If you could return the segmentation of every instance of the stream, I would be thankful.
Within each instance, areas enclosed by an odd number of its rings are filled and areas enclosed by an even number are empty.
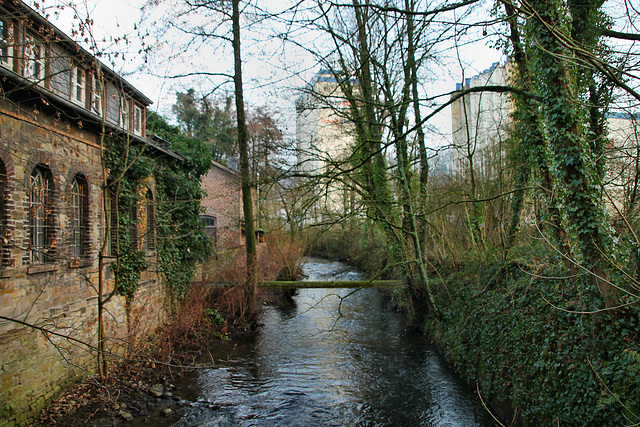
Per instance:
[[[225,342],[212,348],[202,362],[214,363],[214,367],[200,370],[181,382],[179,388],[184,390],[186,380],[189,390],[180,397],[189,402],[179,412],[180,419],[172,422],[174,426],[489,426],[495,425],[473,390],[469,390],[451,371],[427,338],[415,331],[406,330],[403,315],[391,309],[387,300],[376,289],[304,289],[290,299],[284,298],[265,306],[260,319],[262,325],[253,336]],[[362,280],[358,272],[339,262],[309,258],[303,267],[308,280]]]

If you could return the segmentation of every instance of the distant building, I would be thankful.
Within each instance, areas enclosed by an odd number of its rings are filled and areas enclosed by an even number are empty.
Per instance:
[[[451,104],[452,135],[454,150],[452,169],[456,174],[467,174],[472,163],[477,177],[491,176],[493,166],[500,165],[500,160],[503,149],[501,143],[507,138],[510,122],[511,104],[507,96],[503,93],[481,91],[467,94]],[[507,66],[496,62],[488,69],[479,74],[465,80],[464,84],[456,84],[456,91],[495,85],[507,86],[508,73]]]
[[[452,103],[452,138],[454,147],[451,166],[455,174],[468,176],[470,163],[469,158],[473,160],[474,171],[477,178],[489,178],[496,175],[496,168],[504,165],[504,148],[502,144],[508,136],[511,123],[512,105],[507,93],[487,92],[469,93]],[[606,114],[609,143],[605,149],[607,160],[607,174],[605,178],[606,202],[613,216],[626,215],[640,215],[640,146],[640,115],[626,112],[610,112]],[[495,85],[508,86],[509,65],[494,63],[490,68],[477,75],[466,79],[464,85],[459,84],[455,87],[457,91],[471,88]]]
[[[320,221],[334,215],[343,215],[354,206],[354,196],[339,182],[341,171],[348,168],[347,162],[354,143],[354,130],[350,115],[350,105],[334,74],[328,70],[321,70],[314,77],[296,103],[297,119],[297,149],[298,171],[308,176],[309,181],[315,183],[315,202],[309,216],[314,221]]]
[[[350,120],[349,103],[334,76],[329,70],[321,70],[314,77],[307,87],[304,94],[296,101],[297,117],[297,129],[296,134],[297,138],[298,160],[299,170],[314,173],[318,173],[326,169],[333,163],[344,161],[353,143],[353,126]]]
[[[222,251],[235,249],[244,245],[244,239],[242,235],[243,218],[242,197],[240,178],[236,171],[216,162],[212,162],[209,172],[202,180],[202,188],[207,195],[201,201],[204,211],[201,215],[201,220],[205,227],[205,232],[211,239],[215,251]]]
[[[610,144],[605,148],[608,166],[605,181],[605,187],[610,208],[610,212],[613,216],[618,218],[622,216],[637,221],[640,216],[640,114],[617,112],[607,114],[608,133]]]

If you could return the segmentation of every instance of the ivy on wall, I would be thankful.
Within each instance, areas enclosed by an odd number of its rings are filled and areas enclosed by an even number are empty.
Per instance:
[[[199,141],[182,135],[178,128],[167,124],[165,120],[156,114],[147,112],[148,133],[156,134],[170,143],[172,151],[183,157],[183,161],[170,157],[155,154],[148,146],[130,144],[120,138],[109,137],[105,145],[105,164],[109,171],[108,189],[114,201],[111,207],[111,214],[116,215],[117,231],[111,235],[117,236],[112,253],[117,259],[111,266],[115,276],[117,291],[131,301],[135,296],[143,271],[149,267],[147,255],[140,245],[141,222],[136,213],[140,204],[144,201],[145,187],[152,176],[155,180],[155,220],[157,271],[164,276],[164,282],[173,298],[179,299],[184,296],[192,282],[195,263],[210,253],[210,243],[199,221],[203,192],[200,185],[202,176],[207,173],[210,163],[210,153],[203,151]]]
[[[171,150],[183,157],[184,161],[179,162],[168,158],[158,158],[155,163],[156,195],[156,221],[158,270],[164,277],[164,281],[174,299],[184,297],[192,281],[195,264],[211,253],[210,242],[200,223],[201,201],[204,193],[201,187],[201,179],[209,170],[211,163],[211,151],[204,148],[201,141],[185,136],[177,127],[169,125],[163,118],[156,114],[147,112],[147,126],[150,131],[171,143]]]
[[[107,188],[112,200],[109,207],[112,227],[117,224],[117,230],[111,230],[111,235],[115,237],[112,241],[111,253],[116,259],[111,268],[114,273],[117,291],[131,302],[138,287],[142,273],[149,265],[144,251],[140,250],[138,243],[132,234],[132,230],[138,227],[138,221],[134,213],[141,198],[139,190],[153,170],[153,160],[143,154],[144,146],[133,146],[121,138],[112,136],[105,139],[105,147],[104,160],[109,172]]]

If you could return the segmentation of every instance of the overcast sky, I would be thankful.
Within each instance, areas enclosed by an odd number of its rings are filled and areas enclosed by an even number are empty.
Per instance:
[[[221,43],[215,46],[194,43],[182,50],[188,38],[167,27],[166,17],[172,10],[170,3],[177,0],[164,0],[158,8],[143,8],[147,0],[72,0],[76,13],[69,6],[61,10],[58,6],[70,0],[39,0],[38,2],[53,23],[69,35],[78,25],[78,19],[88,16],[92,19],[91,32],[98,50],[111,54],[101,59],[124,77],[154,102],[152,109],[166,116],[171,116],[171,106],[175,101],[175,93],[192,87],[201,92],[215,90],[222,78],[198,77],[175,79],[165,77],[205,68],[211,71],[223,73],[230,72],[232,63],[231,48],[228,43]],[[294,102],[298,95],[295,89],[303,87],[320,68],[309,54],[289,44],[285,49],[280,42],[271,39],[268,28],[253,25],[254,34],[251,39],[243,40],[243,69],[247,102],[255,106],[264,105],[280,112],[280,120],[286,134],[293,137],[295,131],[295,113]],[[474,45],[461,47],[466,77],[476,74],[501,58],[500,53],[487,47],[484,41]],[[451,91],[462,78],[461,66],[445,64],[429,87],[431,93]],[[433,123],[445,133],[450,131],[450,121],[447,108]],[[142,44],[152,49],[148,55],[141,54]],[[315,39],[308,39],[308,43],[318,43]],[[272,8],[277,3],[272,0],[269,4]],[[144,64],[144,57],[149,61]]]

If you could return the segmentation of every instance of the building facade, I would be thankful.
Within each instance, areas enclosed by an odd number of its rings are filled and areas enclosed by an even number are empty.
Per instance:
[[[215,251],[226,251],[236,249],[244,246],[244,239],[242,235],[242,225],[244,221],[242,202],[242,194],[239,174],[234,170],[216,162],[212,162],[211,168],[202,181],[202,188],[207,195],[201,201],[204,210],[201,216],[201,220],[205,227],[206,234],[210,237]]]
[[[453,152],[451,169],[456,174],[467,174],[472,166],[475,174],[478,178],[488,177],[495,172],[496,167],[500,167],[503,151],[502,144],[508,136],[510,122],[511,104],[507,96],[503,93],[483,91],[469,93],[455,100],[451,105],[452,134]],[[495,62],[492,66],[481,73],[470,78],[466,78],[464,84],[457,83],[456,91],[492,86],[508,86],[508,67]]]
[[[340,181],[345,178],[343,171],[350,169],[348,160],[354,146],[354,128],[350,116],[350,103],[331,70],[321,70],[314,77],[296,103],[296,113],[297,167],[299,173],[312,183],[315,191],[306,193],[316,199],[310,205],[307,217],[313,222],[320,222],[335,216],[344,216],[352,209],[355,203],[353,193]]]
[[[114,275],[110,266],[118,259],[112,233],[107,233],[107,218],[111,208],[103,203],[103,189],[109,176],[103,168],[102,137],[121,138],[132,144],[144,144],[157,155],[179,157],[145,137],[145,110],[150,100],[35,12],[21,3],[7,0],[0,3],[0,85],[2,92],[0,108],[0,425],[28,425],[60,388],[95,370],[97,336],[98,298],[108,299],[114,290]],[[148,177],[140,188],[141,201],[136,207],[135,244],[145,254],[150,267],[143,271],[135,298],[129,302],[117,292],[107,301],[105,332],[108,350],[116,354],[135,344],[133,340],[154,330],[165,317],[165,294],[155,267],[154,195],[155,189],[153,177]],[[98,295],[100,275],[104,278],[103,295]]]
[[[453,144],[452,171],[459,176],[469,177],[469,170],[472,164],[477,179],[489,179],[496,176],[497,169],[506,165],[503,142],[508,138],[511,122],[512,104],[506,92],[480,92],[468,93],[452,103],[452,138]],[[626,112],[607,112],[606,117],[607,121],[608,141],[604,154],[607,165],[607,170],[604,183],[605,199],[609,212],[614,218],[636,216],[640,215],[640,177],[638,170],[640,155],[640,114]],[[466,79],[464,85],[458,83],[456,91],[495,85],[500,86],[509,86],[510,66],[494,63],[489,69],[471,78]]]

